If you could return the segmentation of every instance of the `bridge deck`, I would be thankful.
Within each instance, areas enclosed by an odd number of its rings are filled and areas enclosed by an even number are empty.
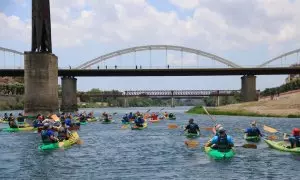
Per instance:
[[[248,75],[273,75],[296,74],[300,74],[300,67],[278,67],[274,68],[221,68],[199,69],[198,68],[192,69],[107,69],[103,70],[103,69],[97,70],[99,69],[89,69],[85,70],[77,69],[58,69],[58,76],[68,76],[85,77],[108,76],[118,76],[122,77],[127,76],[217,76]],[[24,69],[0,69],[0,76],[24,76]]]

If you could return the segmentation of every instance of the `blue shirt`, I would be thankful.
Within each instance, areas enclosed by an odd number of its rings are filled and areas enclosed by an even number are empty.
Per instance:
[[[65,119],[65,121],[66,125],[70,126],[71,124],[71,120],[72,119],[69,118]]]
[[[234,144],[233,139],[232,140],[231,136],[227,135],[227,138],[228,144]],[[214,136],[211,142],[213,144],[217,144],[218,142],[218,136]],[[221,142],[222,142],[222,141],[221,140]]]
[[[245,131],[245,133],[246,133],[251,136],[261,135],[261,134],[260,130],[256,127],[255,128],[249,127],[251,128],[247,128]]]

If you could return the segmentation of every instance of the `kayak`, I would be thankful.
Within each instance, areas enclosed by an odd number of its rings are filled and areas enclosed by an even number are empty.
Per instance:
[[[76,143],[79,139],[79,136],[77,132],[75,130],[73,133],[72,131],[70,138],[67,140],[65,140],[61,142],[47,144],[43,144],[39,146],[39,150],[48,150],[62,148],[67,148],[71,146]]]
[[[3,123],[8,124],[8,121],[2,120],[1,118],[0,123]]]
[[[234,149],[229,149],[224,152],[222,150],[222,152],[217,149],[213,149],[210,147],[205,146],[205,151],[209,156],[210,157],[216,160],[227,159],[228,159],[232,158],[235,154],[235,153]]]
[[[134,130],[142,130],[146,128],[147,128],[147,122],[144,122],[143,125],[143,127],[139,127],[135,125],[131,126],[131,129]]]
[[[27,131],[32,131],[37,130],[37,128],[31,127],[25,127],[23,128],[6,128],[2,129],[2,131],[7,132],[12,132]]]
[[[103,119],[102,124],[111,124],[112,122],[112,120],[104,120]]]
[[[150,119],[149,122],[156,123],[160,122],[160,120],[159,119],[155,120]]]
[[[261,138],[259,137],[261,136],[249,136],[245,135],[244,138],[246,141],[255,142],[259,142]]]
[[[290,148],[286,147],[289,145],[284,141],[273,141],[265,139],[263,140],[272,148],[282,151],[287,152],[296,153],[300,154],[300,147],[294,148]]]
[[[89,122],[80,122],[80,125],[85,125]]]
[[[167,119],[172,120],[176,120],[176,117],[170,117]]]
[[[200,137],[200,134],[199,133],[195,134],[196,133],[191,133],[185,132],[184,135],[188,138],[196,138]]]
[[[88,123],[89,122],[94,122],[98,120],[94,117],[92,118],[87,118]]]

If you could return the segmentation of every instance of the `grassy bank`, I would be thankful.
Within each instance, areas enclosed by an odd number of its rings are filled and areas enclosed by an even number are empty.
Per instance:
[[[241,109],[223,110],[221,110],[217,108],[207,108],[207,109],[211,115],[220,115],[237,116],[243,116],[260,117],[279,117],[296,118],[300,118],[300,115],[291,114],[286,116],[287,115],[283,115],[267,114],[263,114],[259,113],[251,112]],[[206,114],[206,113],[202,107],[203,106],[197,106],[187,111],[186,113],[195,114]]]

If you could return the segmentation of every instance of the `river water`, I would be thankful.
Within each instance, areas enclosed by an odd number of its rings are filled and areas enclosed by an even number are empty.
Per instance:
[[[281,179],[299,179],[300,165],[300,156],[271,149],[264,142],[258,143],[258,149],[251,149],[237,148],[236,155],[233,159],[225,161],[215,161],[208,158],[202,147],[211,135],[209,131],[202,130],[203,137],[199,138],[200,146],[195,149],[188,149],[184,144],[185,139],[181,129],[167,129],[168,123],[175,123],[179,125],[184,125],[188,118],[194,118],[200,127],[212,127],[212,121],[205,115],[188,115],[183,113],[189,107],[179,107],[175,108],[167,108],[163,111],[175,112],[177,116],[177,121],[170,121],[166,120],[156,124],[149,123],[147,129],[140,131],[133,131],[129,129],[121,129],[121,124],[119,120],[114,124],[102,124],[98,122],[90,123],[80,128],[79,134],[84,143],[68,149],[42,152],[38,150],[38,146],[41,142],[40,136],[32,132],[12,133],[0,132],[0,179],[124,179],[129,180],[160,179]],[[254,120],[289,133],[294,126],[300,127],[300,119],[272,118],[235,117],[227,116],[217,116],[217,120],[227,129],[227,134],[232,135],[236,145],[245,143],[243,139],[243,134],[234,129],[248,127],[250,121]],[[150,108],[134,108],[130,109],[119,108],[93,109],[97,116],[104,111],[111,112],[117,112],[115,119],[120,120],[123,113],[138,110],[142,112]],[[161,109],[153,107],[150,111],[158,111]],[[0,129],[8,125],[0,124]]]

